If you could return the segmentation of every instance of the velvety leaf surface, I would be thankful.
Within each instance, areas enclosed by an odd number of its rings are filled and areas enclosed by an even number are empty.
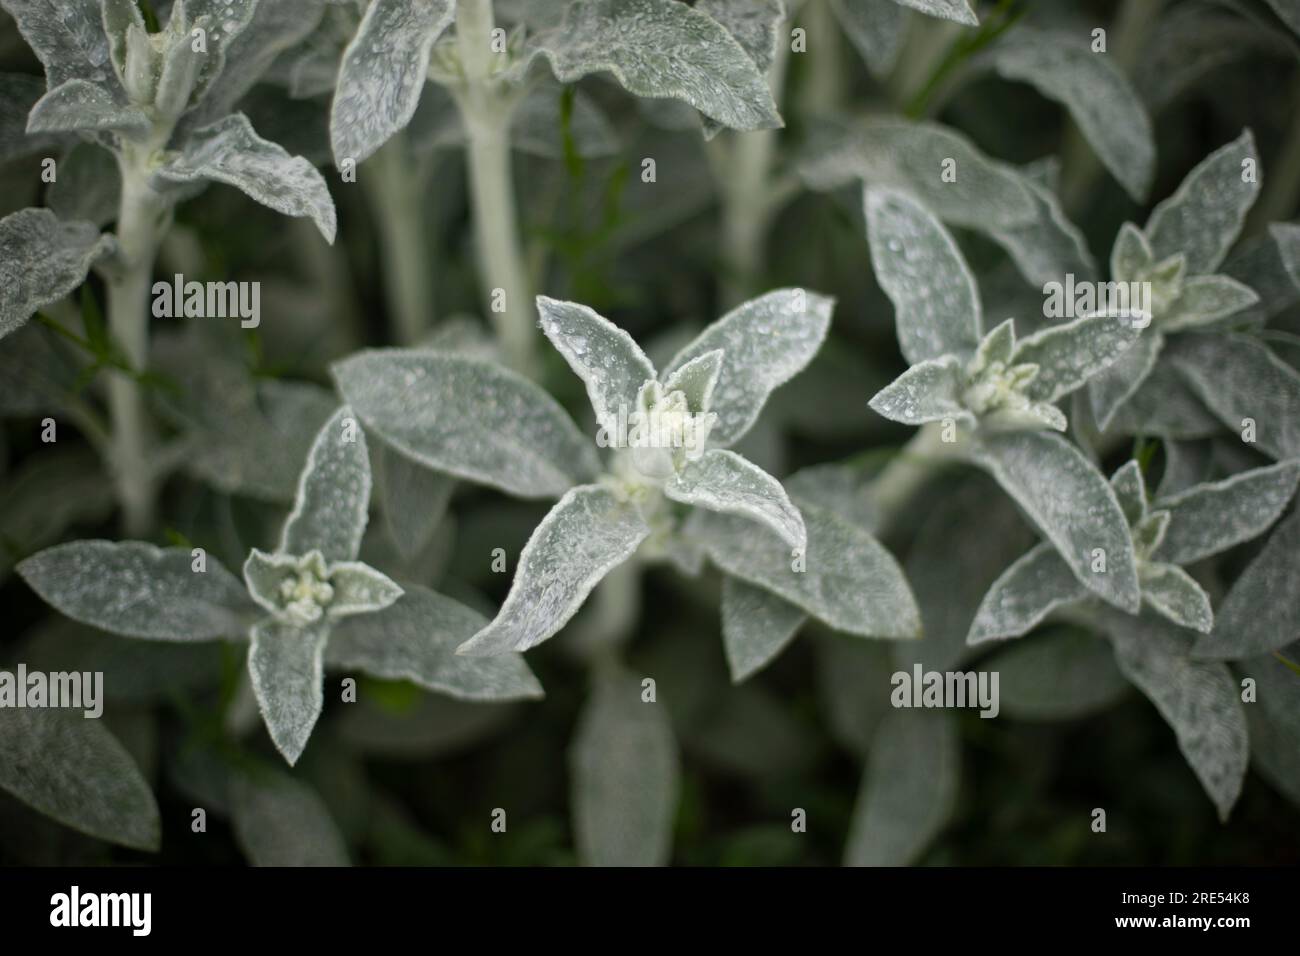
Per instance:
[[[757,466],[731,451],[712,448],[698,459],[686,463],[664,486],[664,493],[670,499],[714,511],[740,515],[762,523],[774,531],[793,548],[803,548],[806,544],[806,533],[802,517],[778,481]]]
[[[327,561],[350,561],[356,558],[367,523],[372,480],[364,432],[349,406],[342,406],[319,430],[301,474],[293,509],[283,527],[279,551],[293,555],[304,555],[313,550],[320,551]]]
[[[116,240],[103,234],[91,223],[78,221],[62,222],[50,211],[42,209],[25,209],[0,219],[0,337],[4,337],[25,323],[35,311],[67,295],[82,284],[93,264],[116,249]]]
[[[803,611],[767,590],[751,585],[732,577],[724,576],[721,607],[723,640],[732,681],[738,683],[747,679],[775,658],[794,637],[807,618]]]

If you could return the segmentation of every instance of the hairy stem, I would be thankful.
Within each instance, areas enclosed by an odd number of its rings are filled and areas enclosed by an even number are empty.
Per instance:
[[[534,372],[533,295],[520,244],[508,133],[515,101],[495,85],[492,79],[493,55],[490,44],[494,22],[491,0],[461,0],[457,8],[457,39],[465,81],[456,98],[468,137],[468,171],[482,286],[487,313],[491,317],[508,364],[527,375]]]
[[[424,187],[431,160],[429,156],[411,157],[406,134],[401,133],[391,139],[375,154],[376,175],[366,177],[367,193],[380,235],[386,300],[394,322],[394,338],[399,344],[408,346],[417,343],[429,326],[435,310],[434,258],[431,253],[425,221]]]
[[[871,499],[879,516],[878,534],[886,533],[918,490],[941,469],[957,457],[965,440],[959,432],[955,442],[943,442],[943,425],[936,421],[923,426],[900,452],[892,458],[871,485]]]
[[[799,92],[800,106],[803,113],[811,115],[834,114],[844,100],[849,73],[844,60],[839,25],[834,16],[828,0],[813,0],[800,11],[802,23],[810,40],[807,79]],[[783,33],[778,40],[778,57],[784,61],[789,55],[790,37]],[[783,65],[774,67],[774,72],[785,69]],[[774,90],[780,88],[774,79]]]
[[[724,269],[722,294],[726,308],[738,305],[752,294],[763,269],[764,249],[769,227],[785,197],[772,184],[779,142],[777,130],[767,129],[749,132],[724,134],[710,144],[715,174],[721,192]],[[768,77],[775,100],[781,101],[790,52],[788,42],[780,41]]]
[[[148,316],[153,267],[171,207],[149,186],[143,166],[130,152],[122,157],[122,192],[116,233],[122,251],[119,266],[107,280],[109,329],[131,370],[144,371],[148,360]],[[125,533],[130,537],[144,537],[154,526],[156,479],[150,460],[153,434],[140,384],[126,372],[116,370],[109,373],[108,396],[111,426],[112,467]]]

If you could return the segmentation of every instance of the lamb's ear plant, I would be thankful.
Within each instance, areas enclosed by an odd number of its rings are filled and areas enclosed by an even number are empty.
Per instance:
[[[1059,555],[1073,578],[1089,591],[1120,608],[1135,612],[1141,603],[1136,556],[1121,503],[1096,467],[1071,443],[1059,435],[1068,424],[1056,403],[1120,358],[1134,344],[1141,327],[1135,317],[1116,314],[1088,315],[1017,340],[1012,319],[985,331],[978,290],[970,270],[951,236],[930,211],[901,191],[869,188],[865,195],[869,244],[878,281],[894,304],[900,347],[911,368],[871,400],[871,407],[884,417],[923,429],[875,483],[875,500],[885,516],[900,508],[939,460],[961,458],[986,470],[1020,506]]]
[[[529,31],[526,19],[509,32],[498,25],[492,0],[372,0],[342,60],[331,116],[333,148],[339,166],[359,164],[411,122],[428,79],[448,89],[455,100],[467,140],[467,161],[484,309],[493,318],[507,361],[517,369],[533,372],[535,347],[531,315],[533,282],[522,254],[510,154],[512,116],[540,76],[532,65],[541,58],[558,81],[569,85],[590,74],[607,74],[635,96],[683,100],[720,125],[737,129],[763,129],[781,124],[766,81],[737,39],[709,16],[675,0],[581,0],[548,6],[540,28]]]
[[[322,6],[311,0],[273,5],[282,12],[292,5],[294,16],[257,26],[258,0],[177,2],[159,32],[150,33],[134,0],[77,0],[63,5],[7,0],[3,4],[45,68],[48,88],[28,116],[28,133],[78,134],[109,151],[116,160],[121,184],[114,236],[101,239],[87,223],[58,224],[51,214],[28,210],[6,220],[4,258],[32,269],[0,315],[0,334],[14,330],[38,308],[69,292],[97,261],[108,287],[108,326],[127,370],[142,374],[149,362],[148,316],[153,263],[176,204],[210,181],[236,186],[257,201],[287,215],[310,217],[330,243],[335,233],[335,210],[323,179],[311,165],[258,136],[235,103],[271,62],[266,49],[308,33]],[[112,428],[112,461],[126,532],[137,536],[152,529],[157,475],[152,464],[152,430],[139,382],[126,372],[113,372],[107,385]]]
[[[115,634],[147,640],[184,642],[247,637],[250,683],[272,741],[291,765],[299,759],[321,714],[325,666],[362,670],[386,678],[407,680],[466,699],[509,700],[539,695],[540,688],[520,658],[508,655],[493,661],[468,661],[452,651],[483,622],[474,611],[424,588],[405,589],[357,558],[368,517],[372,477],[364,433],[346,405],[335,412],[318,433],[301,476],[296,497],[274,552],[253,549],[245,562],[243,583],[201,549],[161,548],[141,542],[81,541],[53,547],[22,561],[17,571],[43,599],[71,618]]]
[[[1219,326],[1260,302],[1258,293],[1241,281],[1218,271],[1235,242],[1260,188],[1259,162],[1252,134],[1248,129],[1193,168],[1174,194],[1156,206],[1143,229],[1125,222],[1109,256],[1111,280],[1124,290],[1147,289],[1151,324],[1125,358],[1088,383],[1088,398],[1098,426],[1105,430],[1123,406],[1148,380],[1171,335]]]

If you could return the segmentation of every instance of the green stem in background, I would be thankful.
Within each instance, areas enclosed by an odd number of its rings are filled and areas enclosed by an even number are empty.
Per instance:
[[[1118,69],[1126,75],[1130,74],[1141,55],[1151,30],[1162,12],[1166,0],[1125,0],[1108,37],[1109,53]],[[1061,195],[1067,208],[1076,209],[1084,202],[1101,168],[1100,161],[1075,123],[1069,121],[1062,149],[1062,176]]]
[[[790,192],[773,183],[779,140],[779,130],[767,129],[743,133],[723,132],[708,145],[722,202],[723,304],[728,308],[738,305],[752,295],[763,271],[764,248],[771,222]],[[790,53],[789,43],[782,41],[777,44],[776,54],[768,74],[769,83],[777,103],[781,102]],[[825,7],[825,3],[817,2],[810,9]]]
[[[1277,158],[1262,174],[1263,188],[1259,199],[1250,213],[1248,224],[1248,230],[1263,229],[1270,222],[1286,220],[1294,216],[1300,203],[1300,109],[1294,113]],[[1300,95],[1300,76],[1293,84],[1290,102],[1295,103]]]
[[[117,230],[121,259],[107,280],[109,329],[130,368],[141,373],[148,363],[148,324],[153,267],[170,215],[170,205],[149,186],[145,163],[149,150],[128,149],[121,157],[122,188]],[[109,372],[108,390],[114,482],[123,517],[123,530],[128,537],[139,538],[150,534],[155,522],[156,475],[150,459],[153,431],[140,382],[121,370]]]
[[[365,177],[366,192],[380,236],[383,263],[382,272],[389,311],[394,321],[394,339],[403,346],[415,345],[428,329],[435,314],[434,257],[431,253],[426,220],[425,188],[432,170],[432,158],[428,155],[412,156],[406,133],[399,133],[380,149],[372,160],[376,168],[374,174]]]
[[[1024,15],[1025,10],[1017,0],[999,0],[997,7],[986,16],[978,28],[973,31],[968,28],[954,39],[943,57],[923,85],[908,98],[905,113],[910,118],[919,119],[936,112],[946,97],[946,91],[957,70],[976,54],[996,41]]]
[[[809,40],[809,56],[807,60],[807,79],[799,92],[799,106],[802,113],[808,115],[835,114],[844,100],[849,72],[844,61],[840,30],[828,0],[810,0],[801,11],[800,19]],[[778,39],[778,57],[783,60],[789,57],[790,36],[783,34]],[[779,91],[780,85],[775,74],[777,70],[784,70],[784,66],[773,64],[773,89]]]
[[[455,96],[468,138],[467,164],[480,270],[486,309],[493,322],[508,365],[526,374],[535,372],[534,296],[521,249],[512,174],[509,132],[515,101],[492,81],[494,55],[490,46],[494,20],[491,0],[459,0],[456,16],[457,40],[465,83]]]

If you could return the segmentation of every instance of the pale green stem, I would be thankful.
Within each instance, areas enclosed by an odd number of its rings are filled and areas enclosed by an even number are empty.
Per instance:
[[[801,12],[800,21],[807,34],[808,79],[800,91],[800,106],[803,113],[813,115],[836,113],[844,99],[848,73],[844,61],[839,25],[834,16],[828,0],[811,0]],[[789,53],[790,37],[783,34],[778,41],[778,54]]]
[[[131,370],[144,371],[148,361],[148,324],[153,266],[170,217],[170,205],[149,186],[142,155],[130,149],[121,157],[122,187],[117,236],[120,246],[120,259],[107,280],[108,326]],[[108,397],[112,434],[112,468],[126,536],[141,538],[154,528],[156,477],[150,458],[154,434],[140,384],[122,371],[111,371],[108,382]]]
[[[399,344],[408,346],[416,344],[428,329],[435,313],[434,259],[431,253],[426,225],[424,188],[431,159],[428,155],[411,156],[405,132],[389,140],[373,157],[374,172],[365,177],[366,189],[380,237],[383,260],[382,272],[389,311],[394,321],[394,338]]]
[[[526,374],[534,373],[535,317],[534,297],[521,248],[512,175],[509,133],[514,100],[492,82],[494,56],[490,44],[494,21],[491,0],[460,0],[456,13],[457,39],[465,82],[456,97],[468,139],[467,164],[484,301],[508,364]]]
[[[871,485],[871,500],[879,517],[878,533],[885,533],[920,488],[940,470],[958,457],[966,439],[959,430],[954,442],[943,442],[944,425],[938,421],[923,426],[900,452],[892,458]]]
[[[748,132],[720,134],[710,145],[715,174],[721,193],[724,267],[723,296],[726,307],[738,305],[752,294],[763,270],[764,247],[771,223],[786,197],[772,182],[779,143],[779,130],[768,129]],[[769,74],[769,83],[777,102],[781,101],[790,52],[788,42],[779,42]],[[811,8],[823,7],[825,3],[814,3]]]
[[[1108,54],[1122,73],[1129,75],[1140,57],[1150,32],[1161,14],[1165,0],[1125,0],[1108,37]],[[1062,149],[1062,181],[1061,194],[1067,207],[1076,209],[1085,200],[1101,168],[1098,158],[1074,122],[1069,121]]]

